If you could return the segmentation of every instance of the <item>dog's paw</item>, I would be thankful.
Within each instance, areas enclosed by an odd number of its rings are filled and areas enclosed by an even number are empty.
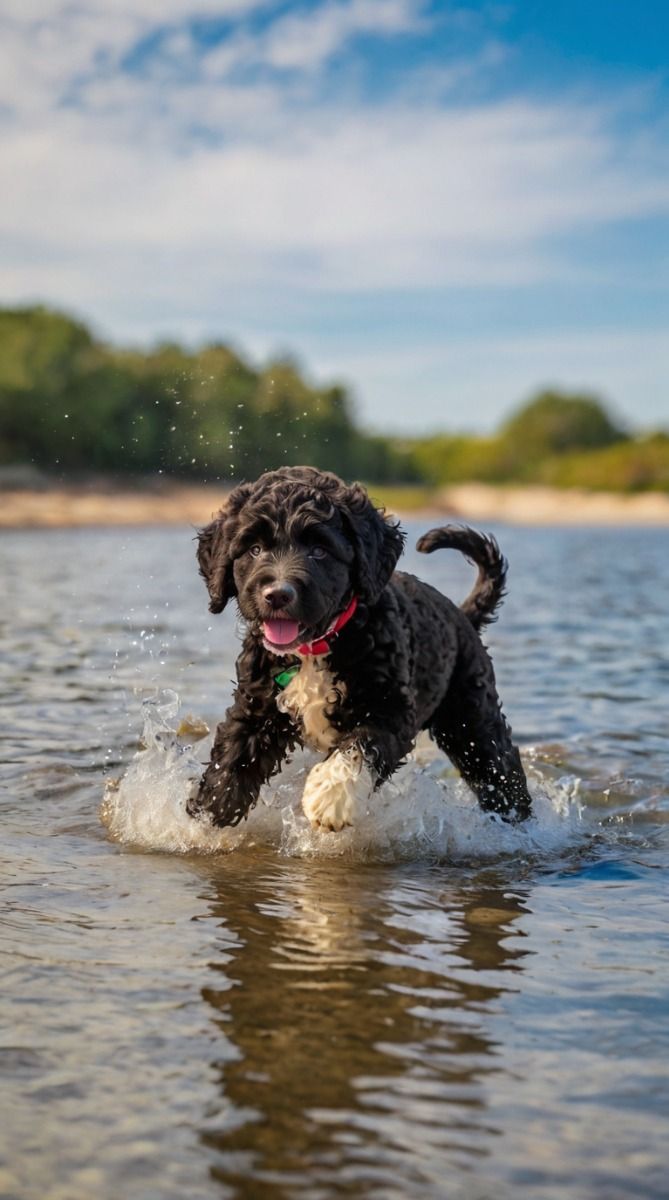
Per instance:
[[[359,750],[350,750],[345,752],[335,751],[330,757],[314,766],[307,777],[302,799],[303,810],[314,829],[336,832],[352,824],[358,802],[368,800],[373,789],[373,781]]]
[[[210,766],[201,780],[192,784],[189,789],[186,801],[186,808],[188,815],[194,818],[207,816],[214,826],[220,827],[237,825],[245,817],[257,798],[244,779],[237,775],[232,775]]]

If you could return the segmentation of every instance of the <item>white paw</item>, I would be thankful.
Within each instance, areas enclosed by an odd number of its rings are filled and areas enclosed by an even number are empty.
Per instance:
[[[373,790],[373,779],[363,760],[361,752],[356,749],[343,752],[336,751],[327,759],[315,765],[308,775],[302,798],[303,810],[314,829],[337,831],[352,824],[358,802],[368,800]]]

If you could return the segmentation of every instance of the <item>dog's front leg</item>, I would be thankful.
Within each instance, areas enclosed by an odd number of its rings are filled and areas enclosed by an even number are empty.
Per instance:
[[[188,802],[188,811],[192,817],[206,810],[216,826],[236,825],[244,818],[257,801],[261,787],[276,773],[289,750],[296,744],[296,731],[289,719],[276,711],[257,713],[249,709],[248,698],[239,690],[233,704],[217,728],[210,761],[200,782],[198,791]]]
[[[208,811],[215,826],[237,825],[255,804],[261,788],[279,769],[286,755],[299,741],[296,727],[288,716],[278,711],[275,696],[276,686],[265,653],[248,635],[237,664],[238,684],[232,704],[216,731],[211,757],[197,790],[187,804],[190,816]]]
[[[409,677],[409,654],[400,629],[395,629],[393,639],[377,637],[361,660],[352,665],[345,652],[333,667],[344,685],[344,700],[331,716],[339,734],[336,745],[327,759],[313,768],[306,781],[302,802],[304,812],[314,828],[337,831],[354,822],[356,811],[366,806],[374,790],[394,772],[412,748],[415,736],[416,722],[415,705]]]
[[[412,748],[413,738],[408,729],[395,736],[387,731],[366,726],[344,737],[327,759],[315,765],[308,775],[302,798],[303,809],[313,828],[336,831],[354,823],[356,814],[368,803],[376,787],[392,774]]]
[[[354,815],[360,804],[366,803],[374,790],[374,779],[359,748],[352,746],[342,749],[336,749],[323,761],[316,764],[310,771],[305,784],[302,799],[303,810],[313,828],[336,832],[353,823]]]

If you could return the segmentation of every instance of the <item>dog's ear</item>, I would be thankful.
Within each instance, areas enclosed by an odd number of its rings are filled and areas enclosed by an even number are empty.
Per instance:
[[[252,491],[252,484],[242,484],[231,492],[225,504],[213,521],[198,533],[197,557],[200,573],[205,581],[210,597],[209,611],[213,613],[220,613],[225,607],[228,601],[237,594],[234,579],[231,546],[237,530],[239,513]]]
[[[383,511],[374,507],[364,487],[360,483],[355,483],[346,489],[341,511],[355,550],[355,565],[357,594],[362,601],[369,605],[375,604],[391,577],[404,546],[405,535],[398,523],[390,520]]]

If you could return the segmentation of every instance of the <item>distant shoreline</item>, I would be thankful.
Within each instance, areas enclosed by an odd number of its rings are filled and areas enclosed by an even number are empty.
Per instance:
[[[407,488],[405,504],[402,488],[369,488],[374,498],[402,517],[422,516],[479,522],[498,522],[521,525],[669,526],[669,495],[654,492],[629,494],[592,492],[531,486],[493,486],[472,483],[455,485],[416,496],[416,489]],[[225,496],[225,488],[219,485],[175,485],[160,491],[105,490],[99,491],[74,486],[31,490],[5,490],[0,492],[0,528],[11,529],[159,525],[189,525],[197,527],[207,523],[220,506]]]

